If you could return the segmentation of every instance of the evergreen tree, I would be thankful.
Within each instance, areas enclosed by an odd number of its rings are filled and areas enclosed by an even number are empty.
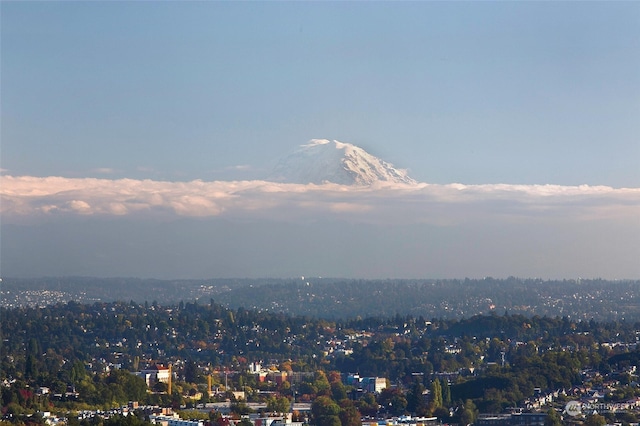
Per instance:
[[[448,407],[452,406],[451,405],[451,392],[450,387],[447,380],[445,379],[441,379],[442,398],[443,406]]]
[[[424,396],[425,387],[421,383],[416,381],[412,386],[406,397],[407,401],[407,411],[416,415],[421,416],[426,416],[428,409]]]

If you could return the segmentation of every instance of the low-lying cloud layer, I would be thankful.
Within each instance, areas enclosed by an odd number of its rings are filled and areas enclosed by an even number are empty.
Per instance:
[[[319,185],[285,184],[262,181],[171,182],[125,179],[114,180],[87,178],[80,179],[57,177],[2,176],[0,211],[6,224],[73,215],[90,216],[201,217],[218,217],[244,219],[265,219],[283,221],[309,220],[319,216],[373,224],[402,223],[426,223],[448,225],[488,216],[516,222],[538,219],[582,221],[611,219],[626,221],[637,227],[640,214],[640,188],[614,188],[602,186],[518,185],[497,184],[479,185],[450,184],[446,185],[418,184],[414,185],[384,184],[362,187],[331,184]]]
[[[503,276],[638,278],[640,271],[640,188],[620,189],[602,186],[424,184],[359,186],[282,184],[264,181],[174,182],[125,179],[76,179],[57,177],[2,176],[0,189],[2,240],[1,268],[5,276],[54,276],[69,275],[130,276],[164,278],[251,277],[336,276],[353,278]]]

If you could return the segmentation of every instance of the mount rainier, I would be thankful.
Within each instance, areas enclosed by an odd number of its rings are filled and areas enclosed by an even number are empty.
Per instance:
[[[396,169],[390,164],[368,153],[363,149],[348,143],[343,143],[335,140],[331,141],[324,139],[312,139],[309,143],[301,145],[293,152],[279,161],[268,180],[286,183],[312,183],[316,184],[333,183],[344,185],[370,185],[376,182],[384,182],[410,184],[417,183],[404,170]]]

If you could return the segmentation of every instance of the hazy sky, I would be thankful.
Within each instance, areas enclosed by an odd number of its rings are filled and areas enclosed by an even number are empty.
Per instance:
[[[2,275],[86,275],[172,277],[262,276],[445,277],[506,276],[640,278],[640,2],[1,2],[1,147]],[[414,187],[353,188],[334,186],[276,185],[262,181],[279,158],[315,137],[353,143],[407,171],[421,184]]]

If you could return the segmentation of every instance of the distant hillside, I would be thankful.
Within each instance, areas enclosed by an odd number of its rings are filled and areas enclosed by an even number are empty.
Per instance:
[[[198,280],[148,280],[124,278],[103,278],[69,277],[61,278],[17,279],[5,278],[0,291],[2,306],[45,305],[73,300],[84,303],[99,301],[132,301],[170,305],[185,301],[197,301],[208,304],[211,299],[234,309],[239,307],[331,319],[366,317],[389,317],[397,314],[428,318],[465,318],[492,311],[502,314],[506,311],[516,314],[603,320],[640,320],[640,281],[573,280],[501,279],[425,280],[351,280],[322,278],[290,279],[220,279]]]

